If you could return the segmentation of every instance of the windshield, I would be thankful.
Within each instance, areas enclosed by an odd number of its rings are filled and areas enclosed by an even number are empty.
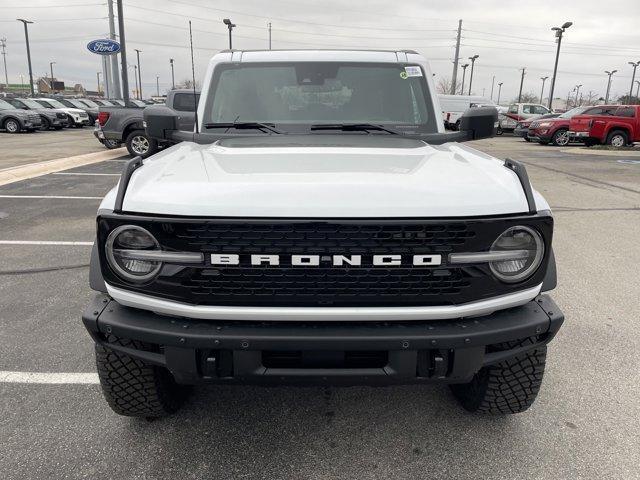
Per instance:
[[[0,99],[0,110],[4,110],[15,109],[17,108],[4,100]]]
[[[143,102],[139,100],[135,99],[130,99],[130,102],[134,105],[138,107],[146,107],[147,105]]]
[[[78,101],[81,103],[83,103],[87,106],[93,108],[97,108],[100,106],[97,104],[89,99],[83,99]]]
[[[100,105],[105,106],[114,106],[115,104],[110,101],[106,100],[100,100]]]
[[[32,109],[41,109],[43,106],[34,100],[30,99],[19,99],[23,104]]]
[[[39,100],[38,102],[49,108],[59,108],[63,109],[67,108],[67,107],[58,101],[53,99],[48,99],[44,100]]]
[[[297,62],[293,63],[272,63],[226,64],[216,68],[211,87],[214,94],[208,96],[204,117],[204,123],[255,122],[278,124],[378,124],[423,133],[437,132],[437,125],[428,88],[421,67],[412,65],[373,63]]]
[[[89,107],[81,102],[81,101],[73,99],[66,99],[65,101],[70,104],[71,104],[71,106],[76,108],[83,109],[87,108]]]
[[[559,118],[569,119],[576,115],[582,114],[582,113],[588,109],[588,107],[576,107],[574,108],[569,110],[558,117]]]

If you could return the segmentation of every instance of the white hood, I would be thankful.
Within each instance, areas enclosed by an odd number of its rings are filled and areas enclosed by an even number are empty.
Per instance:
[[[149,158],[132,176],[124,199],[123,210],[131,212],[170,215],[221,217],[297,217],[301,218],[430,217],[480,216],[528,212],[526,198],[516,174],[504,166],[502,161],[460,144],[430,146],[418,141],[406,142],[396,148],[329,147],[286,143],[286,138],[278,136],[280,144],[265,140],[264,145],[243,145],[241,140],[210,145],[199,145],[188,142],[179,144]],[[102,208],[113,208],[115,192],[111,192],[103,203]],[[536,194],[538,209],[548,208],[542,197]]]

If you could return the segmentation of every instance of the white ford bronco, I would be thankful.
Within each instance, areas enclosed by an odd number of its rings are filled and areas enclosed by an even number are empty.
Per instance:
[[[370,385],[441,382],[449,384],[454,395],[468,411],[504,414],[520,412],[532,405],[542,382],[547,346],[563,323],[563,315],[546,293],[557,285],[552,243],[553,218],[546,200],[531,187],[524,167],[516,161],[498,159],[459,143],[493,136],[498,114],[491,106],[472,109],[463,114],[458,132],[445,132],[429,66],[423,57],[412,51],[223,51],[212,58],[205,78],[194,131],[180,131],[176,112],[161,105],[145,109],[146,133],[160,141],[181,142],[146,159],[135,158],[126,165],[117,187],[106,196],[97,214],[97,236],[91,260],[91,287],[98,292],[82,318],[96,345],[97,368],[105,398],[115,413],[153,418],[174,412],[185,399],[190,385],[209,383],[235,384]]]

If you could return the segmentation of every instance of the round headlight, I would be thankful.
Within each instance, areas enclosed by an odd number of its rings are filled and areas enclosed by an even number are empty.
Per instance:
[[[148,231],[141,227],[133,225],[125,225],[117,228],[112,231],[107,238],[105,245],[105,253],[109,264],[119,276],[128,281],[139,282],[147,281],[157,275],[162,266],[162,262],[132,258],[127,254],[134,250],[160,250],[159,243]]]
[[[531,228],[523,226],[516,226],[508,229],[499,236],[493,244],[491,248],[491,252],[501,252],[506,251],[514,253],[515,259],[506,260],[491,262],[490,267],[493,274],[500,280],[504,282],[511,283],[520,282],[531,276],[541,264],[544,253],[544,243],[540,234]]]

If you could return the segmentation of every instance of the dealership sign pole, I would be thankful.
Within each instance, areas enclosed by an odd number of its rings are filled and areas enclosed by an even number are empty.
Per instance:
[[[110,86],[108,80],[109,77],[108,72],[108,64],[107,57],[117,54],[121,48],[120,44],[116,41],[109,39],[100,39],[92,41],[87,44],[87,49],[93,53],[102,56],[103,77],[105,82],[105,93],[104,98],[108,98],[110,93]]]

